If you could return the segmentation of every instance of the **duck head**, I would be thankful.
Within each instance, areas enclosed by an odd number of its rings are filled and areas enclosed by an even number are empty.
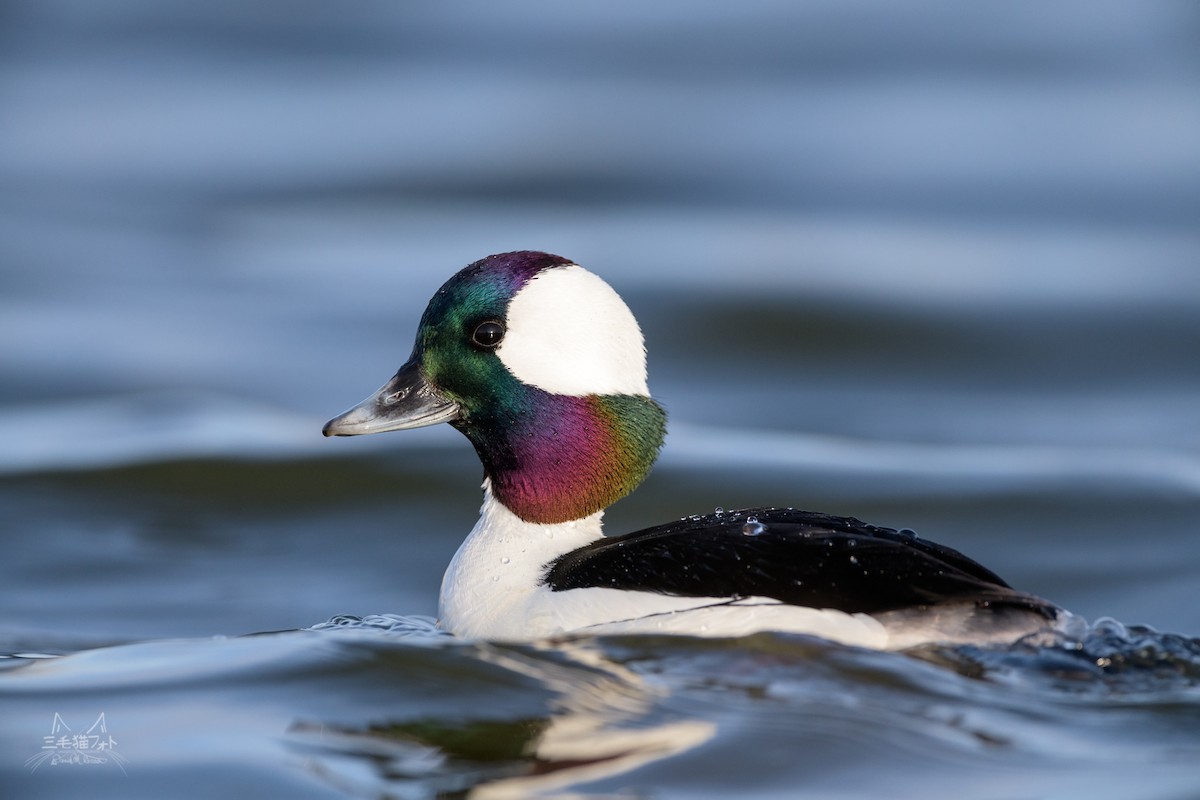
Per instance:
[[[324,425],[325,436],[356,435],[450,423],[471,441],[483,465],[486,483],[498,501],[526,522],[557,523],[589,517],[629,493],[647,476],[665,436],[665,413],[648,395],[644,341],[635,318],[618,295],[598,277],[562,257],[540,252],[522,251],[489,256],[460,270],[433,296],[421,319],[411,357],[376,394]]]

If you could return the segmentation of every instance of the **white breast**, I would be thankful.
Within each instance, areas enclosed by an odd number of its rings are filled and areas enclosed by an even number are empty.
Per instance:
[[[553,630],[553,622],[539,617],[536,599],[547,592],[540,584],[545,565],[557,556],[593,541],[601,536],[601,512],[581,520],[555,524],[530,523],[520,519],[493,497],[489,481],[484,480],[484,498],[480,518],[451,561],[443,578],[439,607],[439,624],[445,629],[462,637],[510,640],[529,640],[545,635],[542,631]]]

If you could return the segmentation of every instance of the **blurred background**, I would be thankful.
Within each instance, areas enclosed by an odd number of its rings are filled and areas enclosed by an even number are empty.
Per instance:
[[[406,357],[425,301],[459,266],[496,251],[538,248],[570,257],[606,278],[630,303],[647,333],[652,388],[671,414],[672,433],[655,475],[607,516],[613,532],[723,506],[796,505],[908,528],[971,554],[1016,584],[1082,613],[1200,634],[1200,136],[1200,7],[1191,2],[952,3],[822,2],[452,4],[11,0],[0,7],[0,650],[71,648],[124,639],[237,633],[311,625],[340,613],[434,614],[440,573],[478,513],[480,469],[468,444],[449,428],[351,440],[322,440],[320,424],[377,388]]]

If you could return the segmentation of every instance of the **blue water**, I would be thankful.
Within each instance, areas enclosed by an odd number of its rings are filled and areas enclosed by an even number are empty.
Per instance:
[[[440,794],[686,797],[1200,797],[1200,782],[1200,372],[1200,7],[1183,1],[1009,4],[813,2],[441,5],[27,0],[0,9],[0,396],[0,656],[0,710],[0,797],[432,797]],[[1070,636],[997,651],[941,650],[889,655],[769,634],[739,641],[627,638],[509,646],[461,643],[428,631],[442,570],[478,513],[480,469],[468,445],[450,428],[329,442],[319,425],[381,384],[406,357],[424,301],[457,268],[486,254],[520,247],[557,251],[601,274],[626,298],[646,330],[653,392],[670,411],[671,435],[654,475],[605,517],[614,532],[725,506],[794,505],[906,528],[970,554],[1020,588],[1051,598],[1082,618]],[[56,763],[55,714],[74,737],[103,719],[115,755],[99,763]]]

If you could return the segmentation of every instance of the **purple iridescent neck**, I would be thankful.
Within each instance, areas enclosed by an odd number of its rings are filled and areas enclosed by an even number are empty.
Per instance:
[[[533,387],[521,386],[516,404],[522,413],[504,412],[454,424],[474,443],[495,497],[522,520],[537,523],[559,523],[583,518],[600,511],[631,492],[648,475],[665,436],[665,412],[649,397],[629,395],[575,397],[550,394]]]

